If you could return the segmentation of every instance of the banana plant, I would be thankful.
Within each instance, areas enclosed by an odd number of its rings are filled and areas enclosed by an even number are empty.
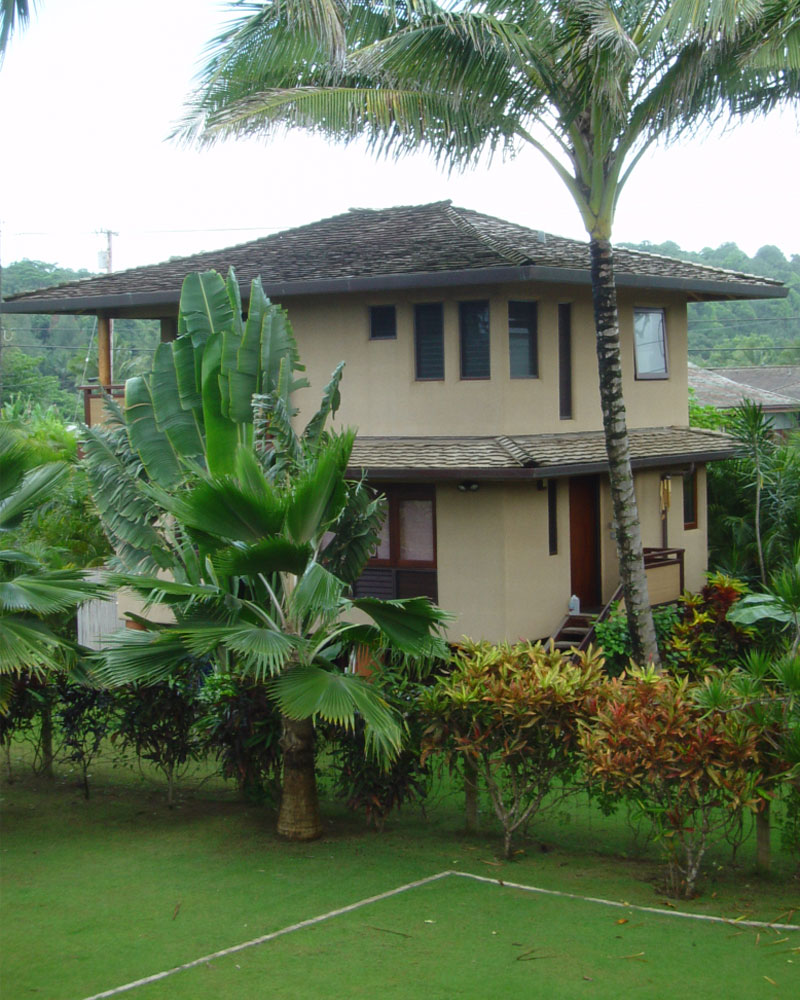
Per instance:
[[[137,618],[138,629],[117,632],[99,658],[96,674],[107,685],[156,682],[172,675],[187,658],[204,659],[216,671],[262,683],[282,713],[283,789],[277,830],[292,839],[310,839],[321,834],[314,765],[314,721],[320,719],[353,728],[358,716],[365,722],[368,750],[381,760],[390,761],[400,749],[403,731],[376,685],[355,674],[350,660],[355,647],[388,647],[416,657],[445,653],[439,629],[447,616],[424,598],[388,602],[350,597],[350,587],[376,543],[385,508],[363,485],[344,479],[356,433],[326,431],[326,421],[339,405],[342,365],[335,370],[318,409],[301,433],[293,428],[292,392],[305,382],[291,329],[282,313],[265,300],[258,281],[252,285],[248,319],[242,324],[235,275],[226,282],[213,275],[189,276],[183,286],[178,339],[156,358],[151,375],[128,383],[123,418],[128,441],[95,435],[88,450],[100,508],[134,558],[147,554],[151,565],[163,570],[165,553],[174,559],[170,580],[147,571],[120,573],[113,580],[145,597],[145,614]],[[158,603],[170,607],[174,625],[149,620],[147,608]],[[125,518],[116,517],[110,499],[116,495],[125,506]]]

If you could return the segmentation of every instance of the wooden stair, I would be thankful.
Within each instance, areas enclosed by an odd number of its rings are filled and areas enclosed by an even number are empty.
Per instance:
[[[574,650],[580,651],[588,647],[594,638],[595,627],[600,617],[600,613],[578,613],[567,615],[549,640],[549,645],[554,649],[566,652]]]

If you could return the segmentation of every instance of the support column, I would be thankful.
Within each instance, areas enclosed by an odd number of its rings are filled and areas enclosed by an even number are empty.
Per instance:
[[[99,383],[106,391],[110,392],[112,383],[112,321],[109,316],[99,313],[97,318],[98,326],[98,377]]]
[[[162,317],[160,320],[160,341],[163,343],[174,341],[177,337],[177,319],[174,317]]]

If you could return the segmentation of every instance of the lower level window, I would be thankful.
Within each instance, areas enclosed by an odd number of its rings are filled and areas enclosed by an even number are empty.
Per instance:
[[[378,487],[387,497],[388,509],[378,547],[355,586],[356,597],[373,596],[386,599],[426,596],[434,601],[438,600],[436,561],[435,496],[434,487],[394,486]]]
[[[698,527],[697,492],[697,475],[695,469],[683,475],[683,496],[684,530],[694,529]]]

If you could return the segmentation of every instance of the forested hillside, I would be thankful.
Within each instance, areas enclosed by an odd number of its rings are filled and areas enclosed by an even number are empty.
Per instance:
[[[622,244],[631,248],[781,280],[790,291],[786,299],[690,304],[689,309],[689,360],[697,364],[712,367],[777,364],[800,364],[800,255],[794,253],[789,261],[777,247],[768,245],[761,248],[753,258],[749,257],[733,243],[727,243],[715,249],[705,248],[699,252],[684,251],[674,242],[655,244],[647,242],[636,244]]]
[[[2,354],[3,398],[7,400],[18,395],[30,396],[43,405],[55,404],[67,419],[82,417],[82,402],[78,400],[77,387],[97,376],[96,318],[92,316],[2,314],[4,344]],[[133,374],[148,369],[159,335],[157,322],[141,320],[116,320],[114,326],[114,378],[120,381]],[[75,271],[40,261],[22,260],[3,267],[2,290],[4,297],[38,288],[51,286],[93,276],[87,271]]]

